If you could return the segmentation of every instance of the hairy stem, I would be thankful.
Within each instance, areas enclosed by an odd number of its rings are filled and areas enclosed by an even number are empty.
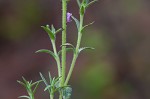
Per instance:
[[[62,36],[62,45],[66,43],[66,20],[67,6],[67,1],[66,0],[62,0],[62,29],[63,27]],[[61,80],[60,86],[63,86],[64,84],[65,79],[66,67],[66,46],[62,46],[62,72],[61,77],[62,75]],[[63,99],[62,98],[61,92],[59,98],[59,99]]]
[[[50,99],[54,99],[54,95],[50,95]]]
[[[76,61],[77,57],[78,57],[78,53],[81,41],[82,35],[82,33],[80,32],[83,26],[83,21],[84,15],[80,15],[80,26],[78,34],[78,38],[76,48],[76,52],[73,57],[73,58],[70,69],[69,70],[66,80],[64,85],[67,85],[69,81],[73,71]]]
[[[52,40],[51,43],[52,41],[53,50],[56,57],[56,61],[58,70],[58,75],[60,78],[61,74],[61,68],[60,63],[61,65],[60,60],[60,58],[59,57],[56,49],[56,45],[55,41]]]
[[[66,0],[62,0],[62,29],[63,27],[62,36],[62,45],[66,43],[66,19],[67,5]],[[65,75],[66,70],[65,72],[66,66],[66,46],[62,46],[62,76],[61,85],[65,84],[64,83]]]

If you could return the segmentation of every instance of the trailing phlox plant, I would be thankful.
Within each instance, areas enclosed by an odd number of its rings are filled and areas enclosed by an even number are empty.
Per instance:
[[[49,80],[46,80],[46,79],[41,72],[40,74],[41,80],[35,82],[29,81],[28,81],[23,77],[22,76],[23,81],[16,81],[19,83],[27,90],[28,95],[24,95],[19,97],[20,98],[35,99],[35,94],[39,84],[44,81],[45,87],[44,91],[48,91],[50,99],[54,99],[55,93],[58,92],[59,94],[59,99],[69,99],[71,98],[72,90],[71,86],[68,83],[71,77],[76,61],[79,55],[83,50],[88,49],[95,49],[91,47],[80,47],[81,40],[84,33],[85,28],[93,24],[95,22],[92,22],[86,25],[82,24],[84,23],[84,19],[85,13],[88,7],[97,1],[98,0],[89,1],[91,0],[76,0],[79,7],[79,15],[80,19],[77,19],[72,13],[68,12],[67,11],[67,5],[69,4],[70,0],[61,0],[62,4],[62,27],[58,29],[56,29],[53,25],[49,26],[50,25],[42,26],[41,26],[43,29],[48,35],[52,45],[53,50],[43,49],[36,51],[36,53],[46,53],[50,55],[56,60],[58,72],[58,76],[56,77],[52,77],[50,72],[48,73],[49,77]],[[67,31],[67,26],[72,20],[75,22],[77,29],[78,33],[77,37],[77,41],[76,46],[67,42],[67,38],[66,35]],[[71,51],[73,52],[73,56],[72,61],[70,65],[70,68],[67,75],[66,74],[66,61],[67,63],[66,57],[66,53],[67,51]],[[60,51],[57,50],[56,45],[56,37],[58,33],[59,33],[62,32],[62,45],[60,45],[61,49]]]

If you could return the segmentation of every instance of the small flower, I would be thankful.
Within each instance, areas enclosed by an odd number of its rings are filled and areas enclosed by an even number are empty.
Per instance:
[[[71,19],[72,13],[67,12],[67,22],[71,22]]]

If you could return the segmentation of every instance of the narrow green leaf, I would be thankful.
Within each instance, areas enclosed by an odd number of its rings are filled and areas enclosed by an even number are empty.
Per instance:
[[[20,96],[17,98],[25,98],[30,99],[30,97],[25,95],[24,96]]]
[[[71,46],[74,50],[75,48],[72,44],[68,43],[67,43],[60,46]]]
[[[69,43],[67,43],[60,46],[71,46],[73,48],[73,52],[76,53],[75,47],[71,44]]]
[[[55,29],[53,25],[51,25],[51,29],[53,34],[55,33]]]
[[[35,52],[36,53],[42,53],[40,52],[45,53],[47,53],[53,56],[54,59],[56,59],[56,58],[55,54],[51,51],[46,49],[42,49]]]
[[[74,21],[75,21],[76,25],[76,26],[79,32],[79,30],[80,24],[78,20],[79,19],[77,19],[73,16],[71,16]]]
[[[41,72],[40,75],[42,79],[46,86],[50,86],[49,85],[46,80],[42,74]]]
[[[71,51],[73,50],[74,52],[73,48],[66,48],[66,52]],[[62,52],[62,51],[61,49],[58,53],[59,56]]]
[[[37,81],[31,84],[31,88],[32,87],[38,83],[42,82],[42,80],[38,80],[40,81]]]
[[[49,72],[49,78],[51,84],[52,79],[50,71]]]
[[[32,83],[32,79],[29,83],[30,86]]]
[[[44,91],[49,90],[51,90],[49,89],[53,86],[49,85],[45,87]]]
[[[26,87],[25,83],[21,82],[22,81],[17,80],[17,82],[26,88]]]
[[[39,84],[42,80],[41,80],[37,82],[33,91],[33,94],[35,94],[36,90],[37,89]]]
[[[91,50],[95,49],[91,47],[83,47],[79,49],[79,53],[84,50],[87,49],[93,49]]]
[[[45,26],[41,26],[48,34],[51,40],[55,40],[55,37],[54,33],[50,30],[49,25],[46,25],[46,28]]]
[[[64,29],[61,28],[59,29],[54,33],[56,34],[62,31]]]
[[[86,9],[87,8],[94,3],[98,1],[99,0],[94,0],[90,2],[86,5]]]
[[[54,86],[56,84],[54,82],[55,78],[55,76],[52,80],[51,85]]]
[[[54,85],[56,89],[60,87],[60,81],[59,79],[56,83],[55,81],[55,85]]]
[[[42,74],[41,72],[40,75],[42,79],[46,86],[46,87],[50,85],[48,83]],[[51,93],[51,91],[52,90],[48,89],[48,92]]]
[[[58,76],[55,80],[54,78],[54,84],[56,84],[62,76],[61,76],[59,78]]]
[[[84,29],[89,26],[93,24],[94,22],[94,21],[90,23],[82,27],[84,28],[81,29],[81,33],[83,33]]]
[[[25,84],[28,84],[28,82],[22,75],[22,78]]]
[[[77,3],[80,8],[81,3],[80,0],[77,0]]]

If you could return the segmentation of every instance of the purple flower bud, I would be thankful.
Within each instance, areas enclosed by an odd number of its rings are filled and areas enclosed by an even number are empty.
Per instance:
[[[67,22],[71,22],[71,19],[72,13],[67,12]]]

